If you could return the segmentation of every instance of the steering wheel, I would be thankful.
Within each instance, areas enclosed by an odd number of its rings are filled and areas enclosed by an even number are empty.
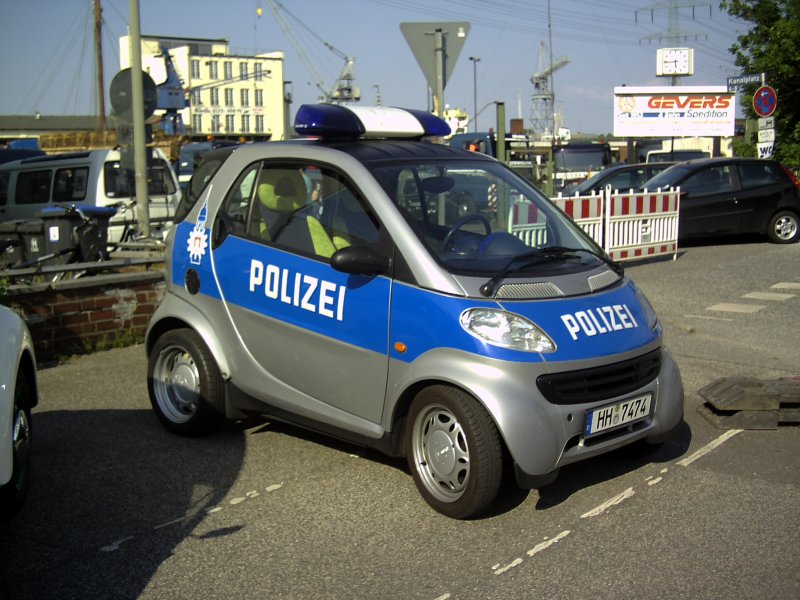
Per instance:
[[[491,232],[491,225],[488,219],[482,215],[472,214],[461,218],[452,226],[443,239],[440,249],[440,253],[444,253],[456,232],[467,223],[474,221],[479,221],[484,225],[487,237]]]

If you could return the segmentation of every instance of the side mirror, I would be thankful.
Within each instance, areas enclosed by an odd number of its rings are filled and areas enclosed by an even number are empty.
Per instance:
[[[331,258],[331,266],[338,271],[351,274],[366,275],[377,275],[387,273],[391,265],[391,259],[383,255],[376,252],[370,248],[362,246],[351,246],[338,250]]]

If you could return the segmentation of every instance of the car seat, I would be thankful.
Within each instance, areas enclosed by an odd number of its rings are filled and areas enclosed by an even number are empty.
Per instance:
[[[299,218],[304,220],[305,226],[301,232],[309,238],[315,254],[328,258],[337,250],[334,243],[317,218],[310,214],[297,215],[308,203],[307,187],[300,171],[292,169],[270,169],[263,172],[257,190],[261,220],[259,227],[259,235],[264,239],[278,241],[281,236],[289,246],[302,249],[304,244],[293,237],[299,235],[297,227],[290,227]]]

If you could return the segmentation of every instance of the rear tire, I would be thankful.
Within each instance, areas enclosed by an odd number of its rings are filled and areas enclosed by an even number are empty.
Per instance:
[[[7,521],[18,512],[27,496],[29,487],[32,439],[32,423],[31,418],[32,390],[27,378],[23,372],[19,372],[16,379],[12,420],[12,456],[13,466],[11,479],[0,488],[0,521]]]
[[[178,329],[167,332],[158,339],[150,352],[148,363],[148,390],[152,406],[162,424],[173,433],[186,436],[196,436],[204,434],[219,426],[224,419],[224,384],[214,357],[202,339],[195,331],[188,329]]]
[[[485,408],[473,398],[460,390],[444,386],[432,386],[421,391],[411,404],[405,437],[407,461],[418,490],[429,505],[437,511],[451,518],[460,519],[475,517],[486,511],[497,497],[502,477],[502,447],[496,426]]]
[[[768,237],[771,242],[781,244],[796,243],[800,237],[800,227],[798,224],[798,215],[791,211],[780,211],[773,216],[770,220],[766,232]]]

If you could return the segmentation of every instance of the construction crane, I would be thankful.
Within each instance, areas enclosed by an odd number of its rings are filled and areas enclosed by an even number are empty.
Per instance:
[[[535,134],[542,137],[549,133],[554,136],[555,132],[550,129],[555,128],[554,107],[554,89],[552,79],[552,73],[570,63],[570,58],[563,56],[554,61],[550,60],[550,65],[546,64],[547,49],[543,40],[540,44],[539,57],[539,70],[531,76],[531,81],[534,87],[534,92],[532,97],[531,125]]]
[[[276,20],[308,71],[320,93],[320,101],[330,103],[347,103],[360,101],[361,96],[360,89],[354,85],[355,77],[355,60],[324,40],[287,9],[284,5],[276,0],[266,0]],[[284,13],[291,17],[339,58],[344,59],[344,64],[333,86],[328,87],[322,78],[286,19]]]

